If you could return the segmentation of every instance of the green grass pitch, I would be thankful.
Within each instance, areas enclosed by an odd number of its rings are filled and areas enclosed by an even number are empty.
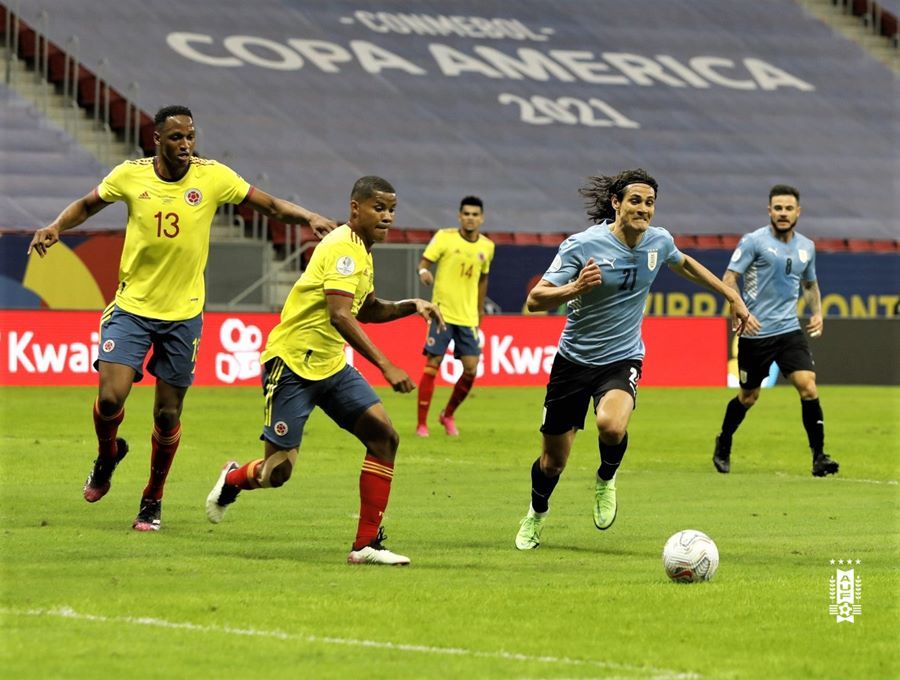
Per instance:
[[[900,579],[898,575],[898,431],[900,392],[895,388],[821,387],[828,450],[842,465],[837,478],[812,479],[798,399],[790,386],[766,390],[735,438],[732,474],[719,476],[711,465],[712,442],[733,389],[643,389],[630,428],[630,446],[619,476],[619,516],[611,531],[597,532],[591,518],[593,476],[597,461],[595,429],[580,434],[554,497],[540,550],[521,553],[512,542],[529,500],[529,467],[539,451],[540,389],[477,387],[456,417],[462,436],[449,440],[435,421],[427,441],[413,437],[415,396],[381,393],[402,438],[385,526],[390,547],[413,558],[409,569],[346,566],[358,509],[357,481],[363,454],[357,442],[317,411],[308,423],[296,474],[284,489],[244,492],[219,526],[205,520],[203,502],[225,460],[258,457],[262,402],[258,389],[196,388],[187,395],[182,443],[168,483],[160,533],[139,535],[130,528],[147,475],[152,391],[138,386],[131,395],[120,435],[130,440],[131,453],[115,475],[110,494],[94,506],[84,502],[80,490],[93,458],[92,388],[3,388],[0,451],[0,677],[9,678],[537,678],[900,678]],[[722,562],[713,582],[688,585],[670,583],[663,572],[659,553],[668,535],[686,527],[706,531],[718,544]],[[861,584],[861,612],[851,624],[829,614],[829,580],[839,566],[830,560],[851,560]],[[438,389],[432,413],[433,422],[448,393]]]

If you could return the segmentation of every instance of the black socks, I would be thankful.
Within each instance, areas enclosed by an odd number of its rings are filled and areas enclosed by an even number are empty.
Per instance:
[[[608,481],[612,479],[616,472],[624,456],[628,443],[628,435],[627,431],[621,442],[615,445],[604,444],[602,440],[598,440],[601,460],[601,464],[598,470],[598,475],[601,480]]]
[[[532,487],[531,494],[531,505],[533,510],[538,513],[543,513],[548,511],[549,498],[559,480],[559,476],[553,477],[548,477],[540,470],[540,457],[533,464],[531,470]]]

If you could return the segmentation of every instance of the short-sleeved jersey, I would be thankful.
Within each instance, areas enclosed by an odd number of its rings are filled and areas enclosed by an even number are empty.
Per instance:
[[[195,317],[202,312],[205,299],[204,273],[208,257],[211,224],[217,207],[226,203],[239,204],[250,194],[251,186],[231,169],[213,160],[192,157],[188,172],[178,181],[164,180],[156,174],[153,157],[123,162],[112,170],[95,190],[99,198],[108,203],[123,201],[128,209],[125,241],[120,263],[116,304],[123,310],[144,317],[163,320],[182,320]]]
[[[677,248],[670,233],[662,228],[650,226],[636,247],[630,249],[611,232],[609,223],[602,223],[572,236],[562,243],[554,260],[542,278],[556,286],[564,285],[576,279],[590,257],[601,268],[602,284],[586,293],[569,301],[567,305],[567,321],[559,342],[559,352],[568,360],[584,365],[603,365],[627,359],[643,359],[644,351],[641,328],[645,303],[651,286],[663,264],[678,265],[685,258]]]
[[[776,238],[768,225],[747,234],[740,241],[729,262],[728,269],[743,276],[742,296],[749,310],[760,322],[761,330],[753,339],[772,336],[800,329],[797,310],[801,281],[816,282],[815,261],[815,247],[813,241],[794,231],[792,239],[786,243]]]
[[[456,228],[448,228],[437,231],[422,254],[424,258],[437,264],[432,302],[438,306],[444,319],[447,323],[471,327],[475,327],[479,325],[478,290],[480,276],[488,274],[495,250],[495,244],[481,233],[475,243],[464,239]]]
[[[280,321],[271,332],[261,358],[262,363],[279,356],[295,374],[310,380],[322,380],[336,373],[345,366],[344,339],[331,323],[325,296],[332,294],[342,295],[352,298],[351,312],[355,316],[368,295],[374,288],[374,274],[373,259],[362,241],[348,225],[342,225],[328,234],[316,247],[306,269],[291,290],[281,313]]]

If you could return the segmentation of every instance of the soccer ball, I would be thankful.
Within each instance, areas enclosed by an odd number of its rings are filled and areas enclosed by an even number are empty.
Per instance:
[[[690,529],[677,532],[668,539],[663,549],[662,555],[663,565],[667,575],[674,581],[682,583],[690,583],[711,580],[716,572],[719,562],[719,555],[717,547],[711,538],[702,532]]]

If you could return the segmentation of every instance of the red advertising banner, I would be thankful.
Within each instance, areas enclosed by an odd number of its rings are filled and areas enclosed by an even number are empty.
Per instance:
[[[97,356],[99,312],[28,311],[3,311],[0,315],[0,385],[95,385],[97,377],[92,365]],[[725,386],[727,378],[727,322],[721,318],[681,318],[645,318],[643,331],[646,348],[642,385],[693,386]],[[565,318],[556,316],[486,316],[482,329],[483,355],[478,369],[480,385],[545,385]],[[277,313],[206,313],[194,385],[260,385],[259,353],[270,330],[278,321]],[[412,317],[385,324],[364,324],[365,331],[382,350],[417,382],[424,364],[422,353],[426,330],[424,319]],[[379,371],[347,347],[348,358],[373,385],[386,385]],[[461,371],[461,365],[450,357],[441,364],[440,379],[445,383],[454,383]],[[152,385],[153,379],[148,373],[143,381]]]

